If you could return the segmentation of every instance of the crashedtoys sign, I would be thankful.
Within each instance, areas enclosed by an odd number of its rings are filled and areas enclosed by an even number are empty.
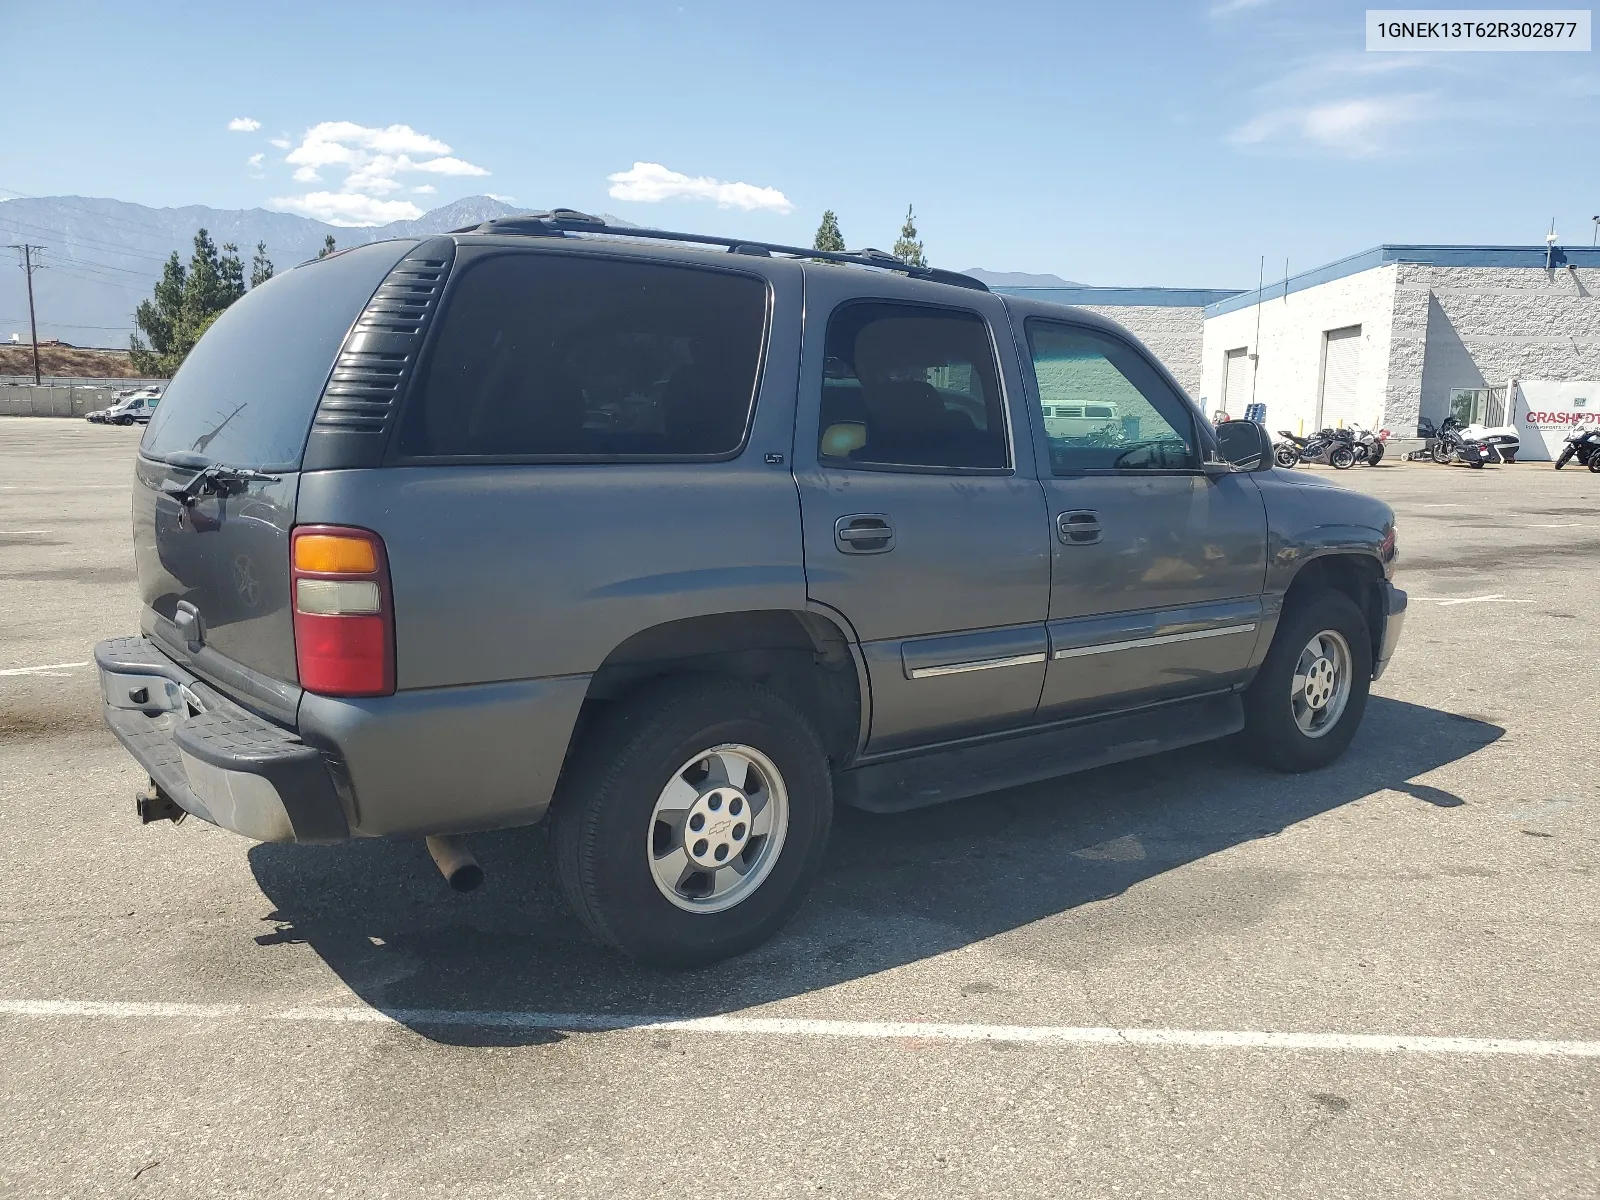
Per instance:
[[[1522,380],[1513,382],[1514,395],[1513,410],[1515,427],[1522,441],[1521,459],[1550,460],[1558,456],[1566,437],[1576,428],[1600,423],[1600,381],[1563,382],[1540,380]]]

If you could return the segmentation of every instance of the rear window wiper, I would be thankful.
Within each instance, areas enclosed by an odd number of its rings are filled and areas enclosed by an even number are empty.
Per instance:
[[[196,454],[178,452],[167,456],[165,460],[169,465],[196,469],[196,474],[184,484],[168,479],[162,486],[162,492],[176,499],[186,507],[191,506],[201,497],[208,494],[224,497],[244,492],[248,484],[254,482],[280,482],[281,476],[249,468],[214,462]]]

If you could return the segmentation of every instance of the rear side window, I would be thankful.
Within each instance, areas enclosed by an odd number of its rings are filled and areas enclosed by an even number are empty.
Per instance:
[[[836,309],[828,324],[818,446],[820,459],[834,466],[882,466],[992,469],[1008,467],[1007,441],[996,364],[986,321],[976,313],[883,302],[853,302]]]
[[[556,458],[583,461],[730,456],[743,445],[756,390],[767,318],[767,284],[758,278],[714,270],[563,254],[512,253],[493,256],[468,267],[452,286],[418,396],[413,395],[401,428],[399,450],[404,457]]]
[[[157,456],[188,450],[234,466],[297,470],[318,402],[346,334],[388,272],[415,243],[409,240],[384,242],[354,249],[286,271],[247,293],[221,315],[191,351],[160,399],[141,444],[144,453]]]

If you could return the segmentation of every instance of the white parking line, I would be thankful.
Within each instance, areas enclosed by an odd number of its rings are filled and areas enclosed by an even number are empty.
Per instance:
[[[0,536],[42,535],[52,532],[48,530],[0,530]]]
[[[0,1000],[0,1016],[54,1018],[235,1020],[308,1023],[464,1027],[531,1032],[658,1032],[859,1040],[908,1040],[924,1042],[1000,1042],[1044,1045],[1397,1053],[1408,1052],[1441,1055],[1600,1058],[1600,1041],[1185,1029],[999,1025],[910,1021],[860,1021],[724,1016],[680,1019],[618,1014],[420,1009],[383,1012],[370,1008],[318,1006],[272,1009],[233,1004]]]
[[[1515,598],[1508,598],[1501,594],[1492,594],[1483,596],[1459,598],[1431,598],[1411,596],[1410,600],[1420,603],[1434,603],[1440,606],[1447,606],[1476,603],[1533,603],[1533,599]]]
[[[0,669],[0,676],[18,676],[59,672],[89,665],[86,661],[69,663],[18,668]]]

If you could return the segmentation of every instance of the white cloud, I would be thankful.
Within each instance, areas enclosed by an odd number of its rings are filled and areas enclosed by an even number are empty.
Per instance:
[[[1233,130],[1228,138],[1235,146],[1246,147],[1299,143],[1349,157],[1367,157],[1385,150],[1390,136],[1398,127],[1424,119],[1430,97],[1424,93],[1350,98],[1309,105],[1287,106],[1260,113]]]
[[[387,223],[392,221],[414,219],[422,215],[422,210],[412,203],[404,200],[382,200],[358,194],[321,191],[299,196],[275,197],[268,202],[270,206],[281,211],[297,212],[337,226],[356,227]]]
[[[346,121],[330,121],[314,125],[285,156],[284,161],[295,168],[293,178],[298,183],[321,183],[329,169],[343,170],[344,176],[338,191],[322,191],[275,199],[272,205],[341,224],[362,225],[416,217],[421,211],[408,201],[379,199],[410,188],[413,194],[432,194],[437,190],[430,184],[411,186],[405,176],[418,173],[456,177],[487,176],[488,170],[450,154],[451,147],[439,139],[401,124],[373,128]]]
[[[257,179],[264,178],[263,163],[264,157],[264,153],[257,153],[248,157],[246,164],[250,172],[251,177]]]
[[[482,168],[457,158],[445,156],[420,162],[412,163],[402,157],[401,161],[409,164],[408,169],[445,175],[460,176],[486,176],[490,173]]]
[[[725,182],[709,177],[691,177],[669,169],[658,163],[635,162],[630,170],[608,175],[608,196],[619,200],[652,203],[678,198],[711,200],[723,208],[736,207],[748,210],[768,210],[787,214],[795,207],[778,189],[739,182]]]
[[[243,117],[235,117],[228,122],[227,129],[234,132],[253,132],[261,128],[261,123],[253,118]]]
[[[269,138],[269,144],[276,148],[286,150],[290,148],[294,143],[288,136]]]
[[[422,184],[411,188],[412,194],[425,195],[431,195],[436,193],[437,189],[434,185],[428,184]]]

